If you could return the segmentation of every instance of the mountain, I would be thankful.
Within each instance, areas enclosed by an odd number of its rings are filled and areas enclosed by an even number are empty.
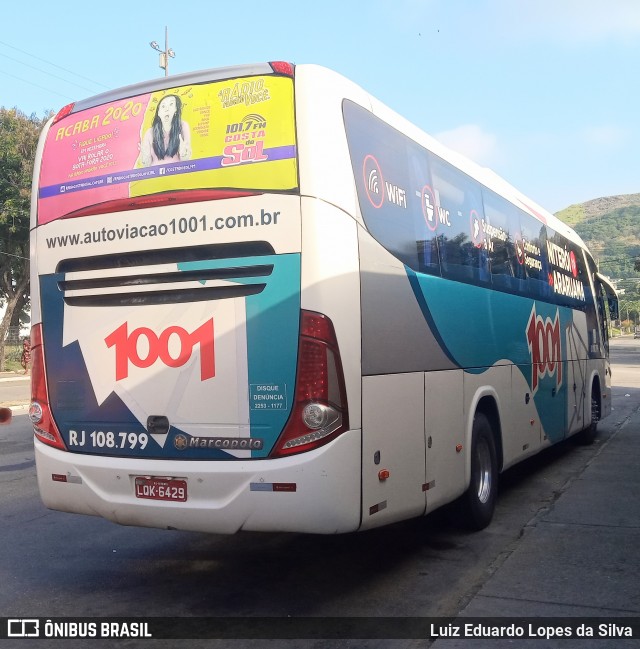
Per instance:
[[[631,194],[597,198],[588,201],[584,203],[572,205],[555,214],[560,219],[575,229],[581,222],[598,218],[606,215],[616,210],[628,207],[640,206],[640,193],[635,194]]]
[[[557,213],[556,216],[576,230],[586,243],[598,263],[602,273],[614,279],[640,278],[640,273],[634,269],[634,261],[640,257],[640,193],[634,194],[597,198],[581,204],[573,205]],[[640,282],[632,282],[637,286]]]

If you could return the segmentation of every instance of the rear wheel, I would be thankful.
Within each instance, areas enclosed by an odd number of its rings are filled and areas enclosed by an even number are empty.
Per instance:
[[[459,513],[460,523],[470,530],[480,530],[484,528],[490,523],[494,513],[497,496],[498,473],[496,447],[491,425],[484,413],[476,413],[473,424],[471,454],[471,477],[469,487],[459,502]]]
[[[597,426],[601,416],[600,401],[592,394],[591,403],[591,420],[589,426],[581,431],[577,435],[577,439],[579,443],[586,445],[592,444],[595,440],[597,432]]]

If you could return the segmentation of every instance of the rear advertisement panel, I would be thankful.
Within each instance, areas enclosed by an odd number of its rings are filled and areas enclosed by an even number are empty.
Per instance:
[[[291,78],[266,75],[177,87],[126,98],[69,115],[52,126],[47,137],[41,167],[38,200],[38,224],[43,224],[105,202],[171,191],[214,188],[292,190],[297,188],[296,147],[293,102],[293,82]]]

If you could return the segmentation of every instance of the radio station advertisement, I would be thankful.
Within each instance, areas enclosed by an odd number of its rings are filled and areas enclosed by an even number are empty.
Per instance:
[[[87,209],[108,202],[160,193],[199,189],[294,190],[297,186],[296,151],[292,79],[267,75],[172,88],[123,99],[71,114],[52,125],[48,133],[42,157],[38,199],[38,224],[44,224],[61,217],[82,215]]]

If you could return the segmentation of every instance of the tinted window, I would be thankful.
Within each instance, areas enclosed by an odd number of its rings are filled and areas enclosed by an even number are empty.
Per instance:
[[[443,276],[478,283],[489,282],[487,241],[484,229],[485,222],[480,185],[458,169],[431,153],[429,157],[439,221],[438,238]]]
[[[547,226],[546,254],[549,271],[548,280],[555,301],[559,304],[576,308],[584,308],[589,292],[589,284],[583,254],[581,248],[569,242],[549,228]]]
[[[516,243],[517,253],[522,262],[527,274],[528,293],[535,298],[549,300],[552,294],[548,279],[548,266],[545,252],[546,248],[546,229],[544,225],[532,216],[519,210],[519,228],[516,234]]]
[[[361,107],[345,100],[343,107],[347,136],[361,212],[367,228],[374,238],[405,264],[419,271],[439,274],[440,270],[436,237],[437,222],[426,150]]]
[[[582,309],[590,295],[588,277],[582,249],[570,243],[530,214],[494,192],[379,119],[369,111],[349,101],[344,101],[343,108],[347,138],[362,217],[368,230],[375,239],[402,262],[415,270],[475,284],[490,285],[496,289]]]
[[[483,194],[484,198],[486,244],[488,248],[492,281],[496,288],[501,288],[523,294],[527,292],[525,267],[523,258],[517,244],[520,216],[520,210],[503,198],[492,192],[485,190]]]

